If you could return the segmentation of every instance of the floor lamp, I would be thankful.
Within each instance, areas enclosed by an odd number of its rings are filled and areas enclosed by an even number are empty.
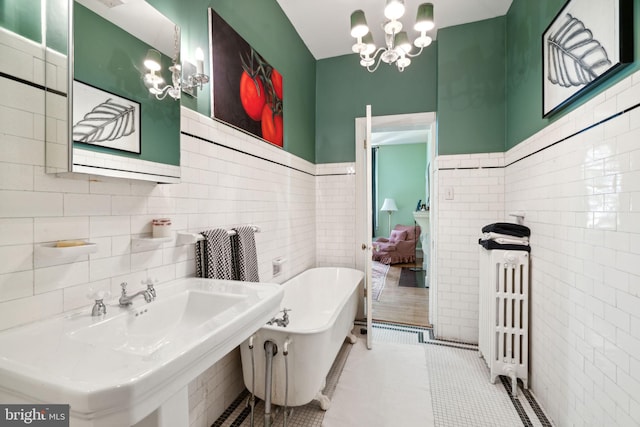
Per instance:
[[[388,212],[389,218],[389,231],[388,236],[390,236],[391,228],[391,218],[392,212],[397,211],[398,209],[396,205],[395,200],[392,198],[385,198],[382,206],[380,210]]]

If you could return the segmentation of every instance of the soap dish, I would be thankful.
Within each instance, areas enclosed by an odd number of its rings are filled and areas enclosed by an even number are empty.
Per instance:
[[[46,243],[36,247],[36,251],[39,256],[45,258],[71,258],[97,252],[98,247],[96,243],[85,242],[84,244],[74,246],[58,247],[56,241],[51,243]]]

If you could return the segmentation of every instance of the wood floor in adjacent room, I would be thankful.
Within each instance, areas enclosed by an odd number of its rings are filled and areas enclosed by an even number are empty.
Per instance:
[[[373,319],[378,321],[400,323],[404,324],[429,327],[431,326],[428,319],[429,293],[429,288],[423,288],[399,286],[399,284],[390,284],[386,281],[379,300],[373,302]],[[402,268],[400,267],[416,267],[414,263],[407,264],[394,264],[390,267]],[[421,265],[420,259],[418,264]]]

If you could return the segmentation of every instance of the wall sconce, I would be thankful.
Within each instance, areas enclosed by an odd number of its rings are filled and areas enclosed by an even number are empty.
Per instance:
[[[196,48],[196,66],[187,61],[183,61],[183,65],[178,64],[179,46],[179,29],[176,25],[174,36],[174,50],[173,65],[169,67],[172,78],[172,85],[165,84],[164,79],[158,73],[161,69],[161,53],[155,49],[149,49],[145,58],[144,64],[148,71],[143,78],[144,84],[149,90],[158,100],[162,100],[168,95],[175,100],[180,99],[182,91],[194,97],[198,96],[196,88],[202,90],[203,85],[209,82],[209,76],[204,73],[204,54],[201,48]]]

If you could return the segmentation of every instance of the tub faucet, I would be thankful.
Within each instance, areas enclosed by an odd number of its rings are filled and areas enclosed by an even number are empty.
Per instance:
[[[120,306],[128,306],[132,304],[132,300],[139,295],[143,295],[144,298],[147,303],[153,301],[155,298],[155,289],[153,288],[153,284],[148,284],[147,289],[139,291],[132,295],[127,295],[126,288],[128,283],[124,282],[121,283],[122,291],[119,301]]]
[[[274,317],[266,323],[270,325],[276,324],[276,325],[281,327],[285,327],[289,324],[289,320],[288,311],[291,311],[291,309],[285,308],[281,311],[283,314],[282,318],[278,318]]]

